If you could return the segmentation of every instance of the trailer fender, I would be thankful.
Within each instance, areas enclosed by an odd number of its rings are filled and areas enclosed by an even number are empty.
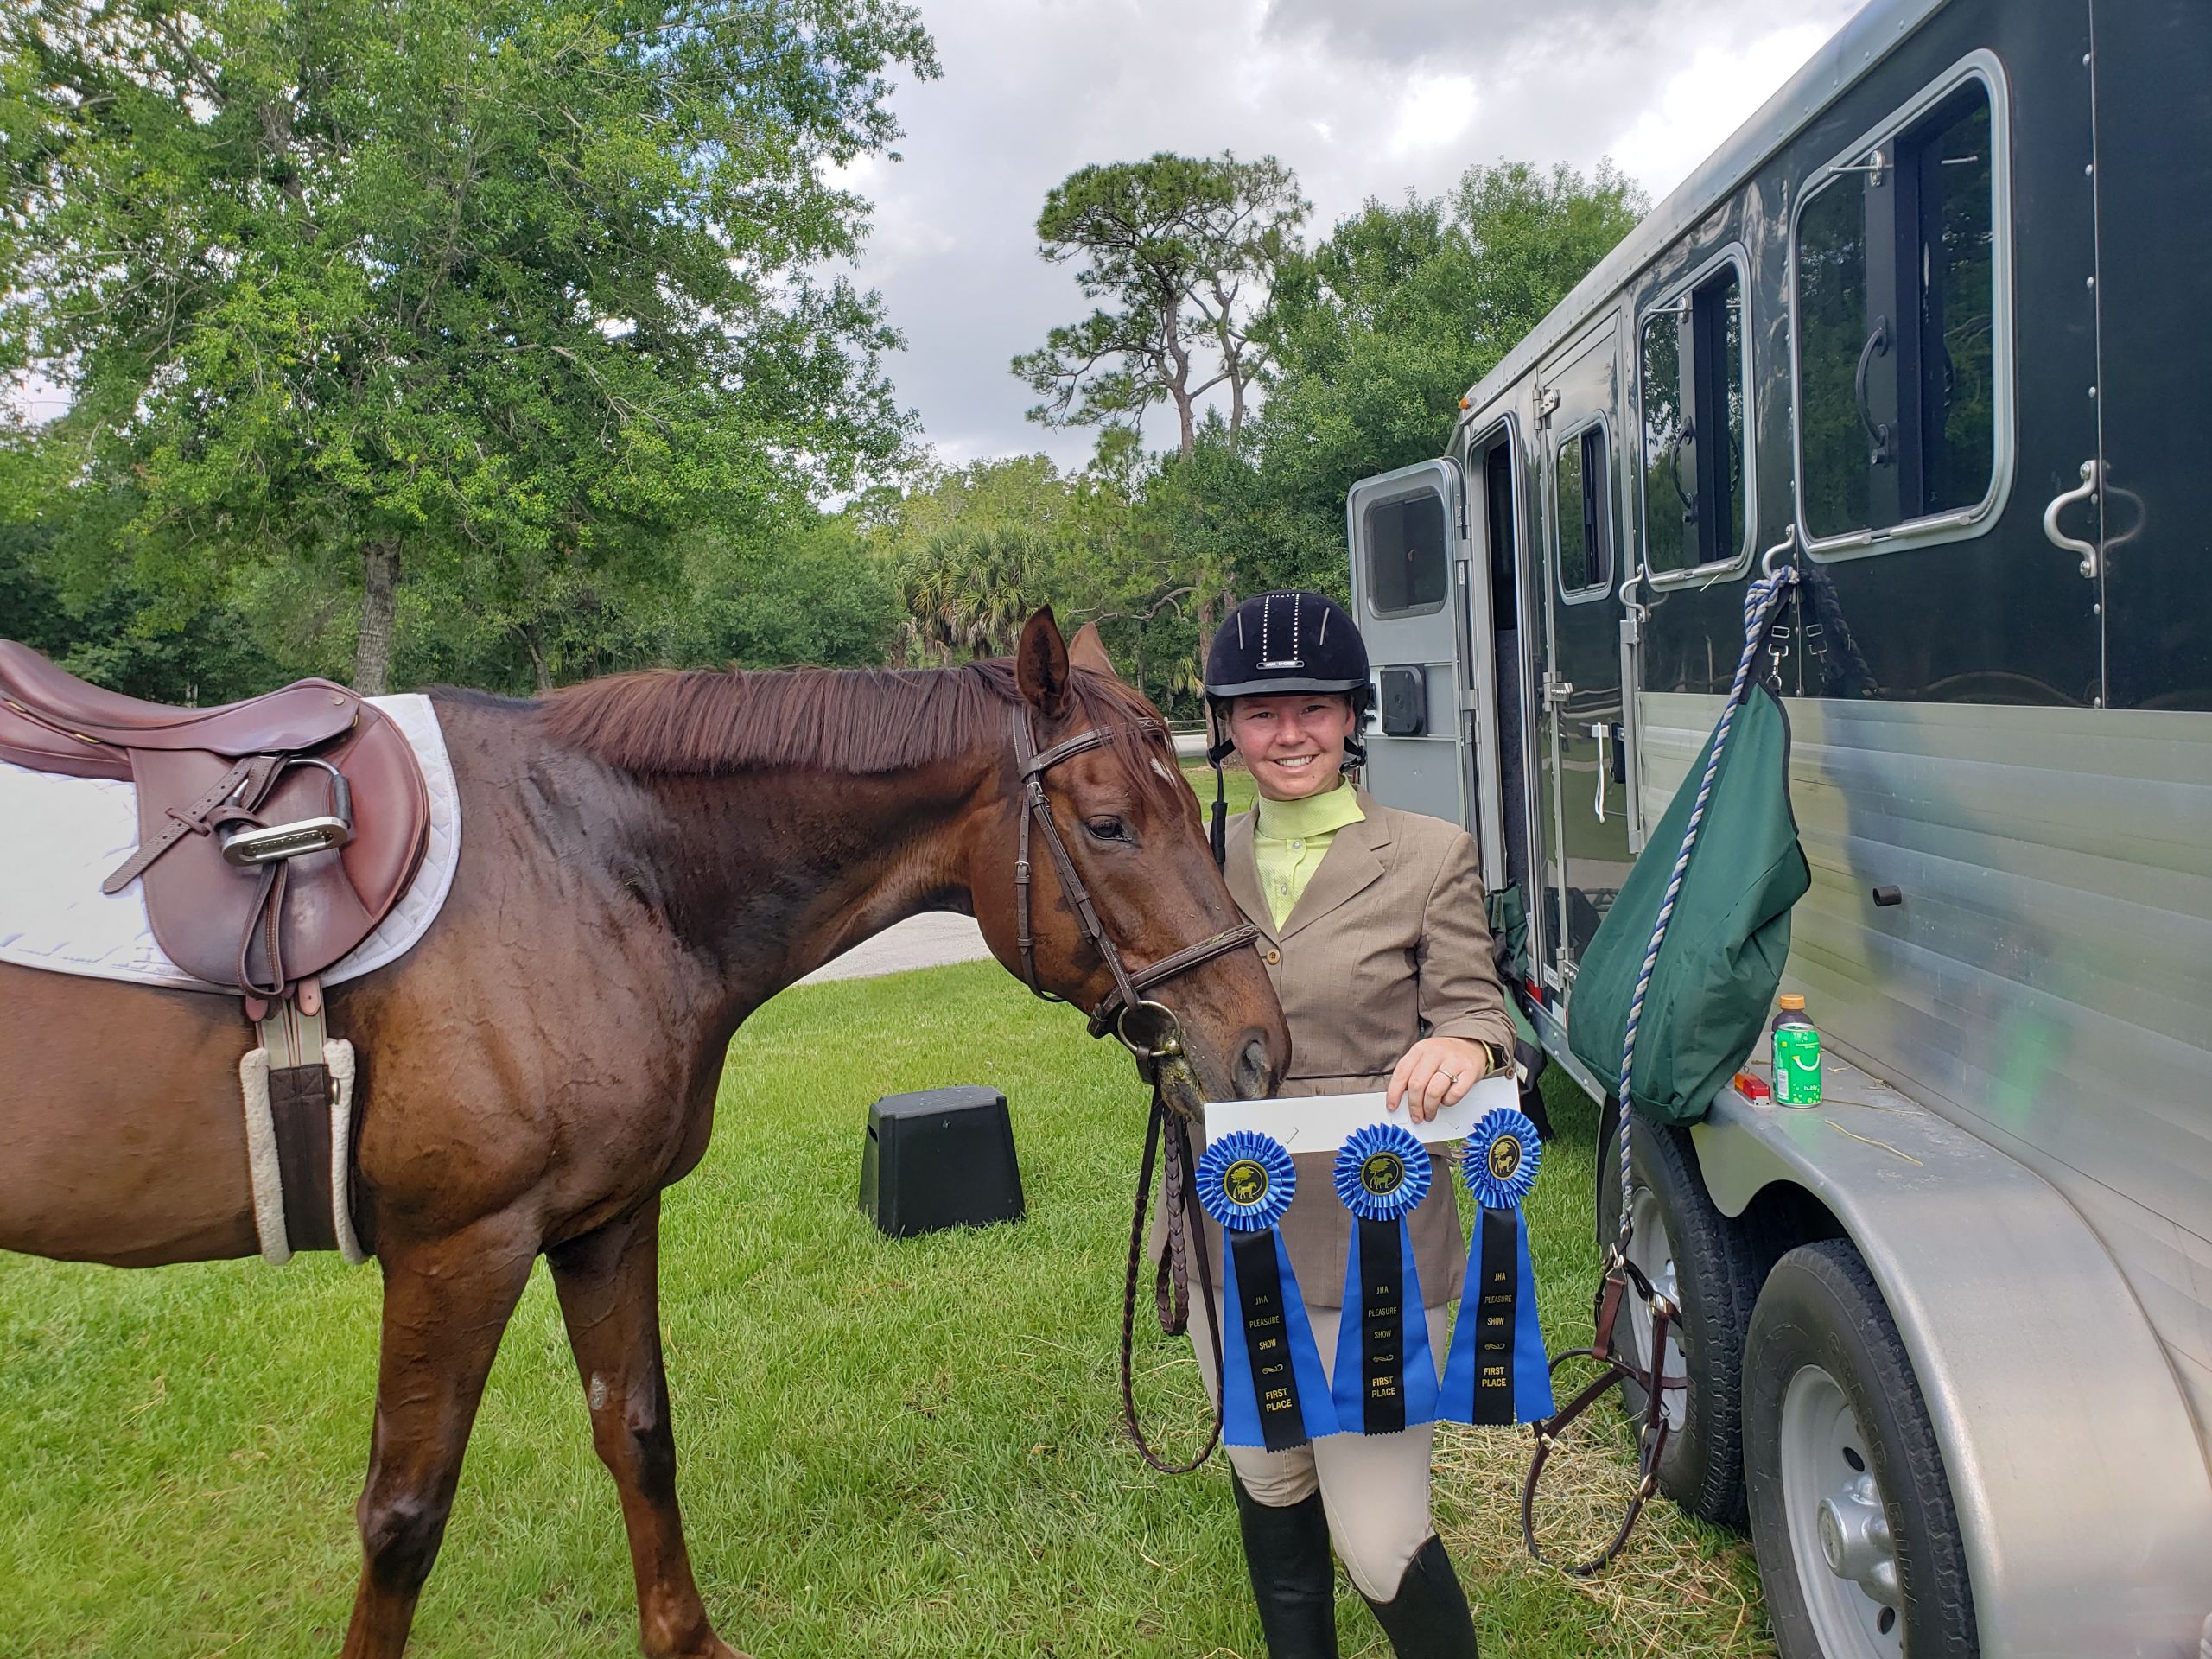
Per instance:
[[[1753,1106],[1730,1087],[1692,1134],[1703,1179],[1721,1212],[1740,1217],[1763,1188],[1785,1182],[1812,1194],[1837,1219],[1866,1263],[1898,1327],[1936,1428],[1967,1548],[1984,1659],[2196,1658],[2212,1594],[2212,1472],[2171,1364],[2113,1258],[2077,1211],[2032,1170],[1832,1054],[1824,1057],[1825,1103],[1809,1109]]]

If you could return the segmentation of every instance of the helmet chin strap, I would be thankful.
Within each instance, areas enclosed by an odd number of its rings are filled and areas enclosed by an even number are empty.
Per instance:
[[[1211,816],[1210,841],[1217,870],[1225,870],[1226,855],[1225,824],[1225,780],[1222,763],[1235,748],[1234,740],[1222,734],[1209,745],[1206,759],[1215,773],[1217,791]],[[1211,728],[1215,734],[1226,733],[1226,713],[1217,700],[1208,697],[1207,709]]]
[[[1208,760],[1215,773],[1217,791],[1211,811],[1210,834],[1212,853],[1218,869],[1225,869],[1226,854],[1225,825],[1226,821],[1225,782],[1222,762],[1234,749],[1234,741],[1225,739],[1211,746],[1208,751]]]

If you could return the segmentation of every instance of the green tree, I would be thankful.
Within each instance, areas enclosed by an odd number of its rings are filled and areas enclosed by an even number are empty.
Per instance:
[[[80,569],[128,559],[137,589],[159,597],[131,626],[155,634],[218,601],[308,599],[294,622],[351,643],[356,683],[382,691],[410,618],[456,617],[531,659],[541,683],[577,652],[556,626],[588,594],[606,600],[700,526],[745,536],[895,460],[909,432],[879,365],[894,336],[874,297],[814,271],[856,251],[865,203],[832,181],[832,168],[891,144],[888,74],[937,73],[930,38],[901,0],[513,0],[473,7],[450,0],[48,0],[0,17],[0,371],[39,370],[63,382],[73,404],[39,440],[60,457],[38,513],[58,531],[52,560]],[[625,629],[660,626],[629,605]]]
[[[686,551],[693,599],[681,624],[681,653],[686,662],[762,667],[801,664],[831,667],[870,666],[885,662],[895,642],[902,615],[898,590],[884,562],[871,556],[855,524],[841,516],[820,518],[781,534],[741,541],[711,532],[695,538]]]
[[[1185,602],[1147,623],[1136,641],[1155,701],[1194,709],[1200,654],[1215,620],[1239,596],[1273,587],[1302,587],[1348,595],[1344,493],[1358,479],[1440,454],[1459,417],[1458,398],[1530,330],[1636,222],[1645,205],[1637,187],[1606,164],[1588,178],[1561,166],[1547,173],[1517,163],[1471,169],[1447,196],[1389,206],[1370,201],[1313,250],[1282,260],[1262,329],[1275,361],[1266,404],[1241,445],[1218,420],[1199,423],[1189,448],[1161,457],[1131,481],[1118,547],[1132,569],[1165,575],[1164,591],[1183,585]]]
[[[1085,297],[1109,301],[1080,322],[1051,329],[1045,347],[1014,359],[1013,371],[1046,398],[1029,415],[1046,425],[1137,423],[1147,410],[1165,401],[1176,410],[1181,453],[1193,449],[1199,404],[1216,386],[1228,387],[1231,442],[1241,435],[1252,392],[1267,366],[1269,346],[1250,327],[1264,308],[1275,266],[1295,248],[1297,228],[1309,210],[1290,171],[1271,156],[1243,163],[1227,152],[1216,158],[1191,158],[1162,152],[1143,162],[1086,166],[1049,192],[1037,226],[1042,257],[1056,264],[1080,258],[1077,278]]]
[[[959,654],[982,657],[1010,653],[1026,620],[1039,605],[1050,603],[1050,547],[1045,533],[1032,526],[1009,523],[976,523],[953,525],[937,533],[902,569],[900,577],[910,643],[918,655],[948,660]]]
[[[1285,262],[1267,327],[1280,364],[1261,434],[1259,463],[1271,487],[1294,499],[1308,518],[1333,525],[1327,543],[1334,582],[1343,581],[1343,495],[1358,478],[1439,454],[1459,416],[1459,397],[1503,358],[1637,223],[1649,205],[1639,188],[1606,162],[1588,177],[1561,163],[1545,173],[1523,162],[1469,168],[1448,196],[1389,206],[1371,200],[1309,254]]]

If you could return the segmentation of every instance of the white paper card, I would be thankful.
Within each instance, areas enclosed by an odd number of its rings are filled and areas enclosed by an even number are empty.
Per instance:
[[[1482,1116],[1498,1107],[1518,1108],[1518,1088],[1512,1077],[1502,1074],[1484,1078],[1459,1102],[1425,1123],[1413,1123],[1402,1105],[1396,1113],[1387,1112],[1382,1092],[1207,1103],[1205,1130],[1208,1143],[1236,1129],[1251,1129],[1269,1136],[1294,1154],[1332,1152],[1358,1130],[1377,1122],[1395,1122],[1411,1130],[1421,1142],[1430,1144],[1463,1139]]]

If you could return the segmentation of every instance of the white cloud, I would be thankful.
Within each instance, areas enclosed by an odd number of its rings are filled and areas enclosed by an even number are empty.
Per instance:
[[[1411,77],[1389,148],[1393,156],[1417,156],[1452,145],[1467,131],[1476,117],[1478,98],[1474,79],[1464,74],[1430,75],[1416,73]]]
[[[1069,465],[1088,457],[1090,434],[1048,430],[1022,419],[1033,396],[1007,372],[1007,360],[1086,308],[1070,271],[1037,257],[1033,224],[1047,189],[1082,165],[1171,151],[1277,156],[1294,168],[1315,209],[1309,235],[1319,236],[1367,199],[1441,193],[1470,164],[1509,158],[1588,167],[1609,155],[1660,198],[1778,87],[1854,8],[1853,0],[924,0],[946,73],[939,82],[899,88],[893,103],[908,130],[901,163],[871,163],[854,181],[874,200],[876,231],[859,265],[861,281],[879,287],[910,346],[889,365],[902,400],[918,409],[929,436],[949,461],[1043,448]]]

